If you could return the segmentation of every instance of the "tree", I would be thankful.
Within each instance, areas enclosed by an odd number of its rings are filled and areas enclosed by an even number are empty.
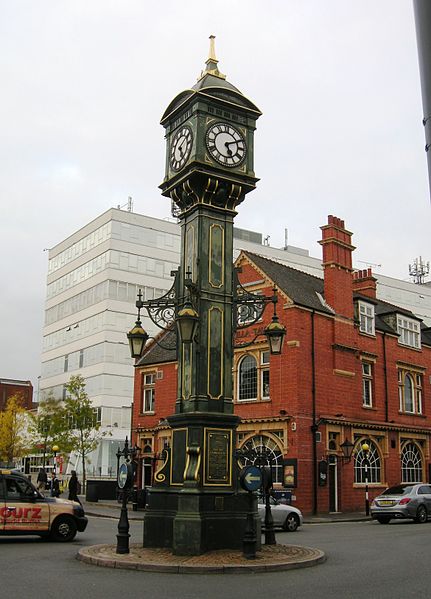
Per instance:
[[[38,411],[30,425],[29,431],[34,449],[43,452],[43,467],[45,467],[46,461],[46,454],[51,453],[51,449],[54,444],[58,442],[58,438],[63,435],[64,426],[63,409],[61,405],[61,401],[55,398],[52,392],[46,399],[40,402]]]
[[[22,407],[23,399],[19,394],[15,394],[8,399],[6,409],[0,413],[0,459],[10,465],[14,464],[15,459],[23,457],[28,451],[29,447],[29,441],[26,434],[28,421],[30,414]]]
[[[72,376],[66,385],[67,395],[63,405],[63,418],[64,430],[58,434],[58,444],[63,451],[68,451],[77,453],[80,457],[82,462],[83,482],[83,487],[85,490],[86,478],[86,462],[88,457],[97,447],[100,441],[107,433],[99,431],[100,425],[97,421],[97,416],[90,399],[85,390],[85,383],[83,377],[79,375],[77,376]]]

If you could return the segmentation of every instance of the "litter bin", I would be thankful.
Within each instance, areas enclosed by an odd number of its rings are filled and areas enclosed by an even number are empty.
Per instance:
[[[97,482],[99,481],[93,481],[89,480],[91,481],[87,481],[86,491],[86,495],[85,497],[86,501],[93,502],[98,502],[98,489]]]

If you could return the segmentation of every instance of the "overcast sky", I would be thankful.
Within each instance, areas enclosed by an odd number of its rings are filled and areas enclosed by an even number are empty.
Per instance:
[[[39,372],[48,252],[44,252],[109,208],[125,204],[132,195],[136,212],[162,218],[170,216],[169,203],[157,190],[164,174],[164,129],[158,124],[165,107],[178,92],[193,85],[207,58],[210,34],[216,35],[216,51],[221,72],[263,111],[255,136],[255,171],[261,181],[239,209],[236,225],[269,235],[271,246],[283,246],[286,227],[289,244],[307,248],[313,256],[321,256],[319,227],[327,222],[328,213],[342,218],[354,235],[356,267],[381,264],[375,272],[408,280],[408,264],[420,255],[429,260],[430,207],[412,0],[228,0],[208,1],[87,0],[0,0],[0,222],[1,280],[0,313],[1,362],[0,377],[31,379],[36,389]]]

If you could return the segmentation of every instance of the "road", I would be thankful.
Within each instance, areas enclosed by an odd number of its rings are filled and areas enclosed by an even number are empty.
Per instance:
[[[431,522],[420,525],[408,522],[399,522],[384,526],[373,522],[309,524],[294,533],[277,533],[278,543],[318,547],[327,553],[327,562],[315,567],[268,574],[185,575],[137,572],[96,567],[84,564],[74,559],[81,546],[116,542],[117,520],[90,517],[87,532],[78,535],[74,543],[58,544],[34,538],[0,537],[0,552],[4,584],[0,586],[0,598],[21,597],[36,599],[114,599],[148,597],[152,599],[260,599],[264,597],[298,599],[392,599],[429,596],[431,585],[431,570],[429,563],[431,540]],[[131,522],[132,542],[140,542],[142,533],[142,522]]]

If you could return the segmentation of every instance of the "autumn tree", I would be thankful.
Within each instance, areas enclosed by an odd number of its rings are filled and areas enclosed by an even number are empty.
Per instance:
[[[82,465],[83,481],[83,487],[85,490],[86,478],[86,464],[88,460],[88,455],[92,453],[97,447],[101,440],[107,433],[100,431],[100,425],[97,421],[97,416],[90,399],[85,389],[85,382],[82,376],[72,376],[66,386],[67,393],[63,405],[64,430],[57,437],[58,444],[63,451],[75,452],[80,457]]]
[[[29,446],[29,441],[27,433],[28,419],[31,418],[30,414],[22,407],[23,399],[19,394],[15,394],[8,399],[5,410],[0,413],[0,459],[10,465],[14,464],[14,461],[24,456],[28,452]]]
[[[52,446],[58,442],[58,438],[63,435],[64,426],[63,409],[61,405],[61,401],[55,398],[51,391],[51,394],[39,403],[38,410],[29,427],[29,431],[34,449],[43,452],[43,467],[45,467],[46,461],[46,453],[51,454]]]

